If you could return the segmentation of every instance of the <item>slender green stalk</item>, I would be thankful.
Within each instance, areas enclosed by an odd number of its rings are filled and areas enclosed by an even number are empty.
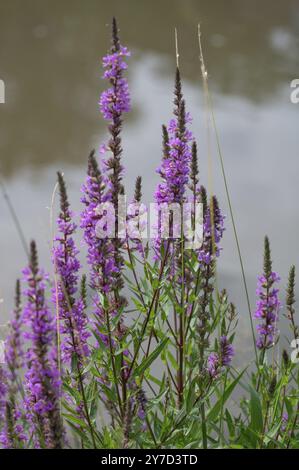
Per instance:
[[[161,440],[157,448],[161,448],[162,446],[171,436],[179,427],[185,420],[188,416],[189,414],[187,411],[178,422],[175,427],[172,428]],[[200,393],[198,397],[195,400],[192,407],[193,408],[196,406],[203,397],[204,396],[203,393]],[[211,379],[206,389],[206,393],[208,393],[209,390],[212,383]]]
[[[70,313],[70,316],[68,320],[69,324],[69,328],[71,336],[71,342],[77,357],[76,365],[78,376],[78,382],[82,397],[83,404],[85,417],[89,428],[92,441],[94,448],[97,448],[95,438],[95,434],[93,426],[91,421],[85,392],[84,385],[82,370],[82,366],[79,359],[79,352],[77,349],[77,344],[74,332],[75,330],[74,325],[74,321],[72,313],[73,310],[69,294],[65,285],[62,278],[60,278],[61,287],[65,298],[67,303],[68,309]],[[83,347],[81,343],[79,343],[79,347],[83,352]],[[81,356],[84,357],[84,356],[81,351]],[[59,350],[58,356],[60,356],[60,352]]]
[[[184,385],[184,358],[185,320],[185,275],[184,252],[184,243],[183,220],[183,212],[181,209],[181,243],[180,241],[181,249],[181,254],[180,252],[181,260],[181,300],[180,304],[179,327],[179,359],[178,382],[178,405],[180,409],[183,405]]]
[[[110,355],[115,387],[119,406],[120,414],[123,418],[123,411],[122,402],[118,386],[118,380],[116,370],[114,353],[112,341],[111,327],[110,324],[109,312],[105,308],[106,328],[107,326],[108,338]]]
[[[5,199],[6,203],[12,218],[18,234],[25,253],[28,258],[29,258],[29,252],[27,242],[20,222],[17,214],[14,208],[14,206],[10,198],[5,185],[0,175],[0,185],[4,199]]]
[[[198,37],[200,54],[200,58],[201,68],[205,90],[207,94],[209,106],[211,114],[216,139],[217,147],[225,189],[231,219],[232,223],[235,240],[240,264],[242,276],[245,292],[246,297],[247,307],[249,317],[254,348],[256,359],[256,364],[258,364],[258,356],[256,342],[250,303],[246,277],[239,239],[236,226],[235,219],[230,196],[224,163],[224,160],[221,148],[219,136],[216,123],[211,95],[209,91],[208,82],[208,75],[205,66],[204,62],[201,42],[201,38],[200,25],[198,25]]]
[[[154,291],[153,295],[147,314],[144,322],[142,328],[139,341],[132,361],[128,372],[126,380],[128,381],[132,372],[134,366],[138,356],[142,343],[146,330],[148,323],[150,319],[153,307],[160,289],[159,285],[158,286]],[[164,271],[166,264],[167,259],[170,245],[170,242],[168,238],[168,241],[164,256],[161,265],[158,277],[158,285],[159,283],[160,284]]]
[[[221,407],[220,416],[219,435],[219,444],[223,443],[222,442],[223,436],[223,420],[224,402],[224,396],[226,388],[227,382],[228,371],[226,371],[224,381],[222,395]]]

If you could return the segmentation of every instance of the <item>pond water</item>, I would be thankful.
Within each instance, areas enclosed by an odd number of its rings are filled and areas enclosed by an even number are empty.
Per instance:
[[[187,106],[194,118],[192,127],[198,141],[201,179],[204,184],[208,182],[207,167],[208,131],[198,56],[197,23],[201,22],[205,57],[213,96],[216,120],[226,167],[248,283],[251,303],[254,307],[256,277],[262,267],[263,236],[267,233],[271,238],[274,267],[282,277],[282,294],[290,263],[298,264],[299,221],[297,203],[299,194],[298,175],[298,141],[299,107],[290,101],[290,82],[299,76],[299,6],[296,0],[273,1],[169,0],[145,2],[139,0],[121,1],[80,0],[40,1],[2,0],[0,4],[0,79],[5,82],[6,103],[0,105],[0,170],[27,239],[34,237],[38,242],[42,264],[49,268],[50,213],[49,208],[57,170],[62,170],[68,183],[71,201],[75,210],[80,211],[80,186],[84,179],[87,155],[92,147],[98,148],[106,137],[105,127],[96,104],[104,84],[100,79],[102,73],[100,60],[109,46],[109,23],[113,14],[117,15],[123,41],[132,51],[129,73],[133,110],[125,120],[123,139],[127,195],[132,194],[135,178],[139,174],[143,177],[145,201],[150,201],[158,179],[155,170],[161,158],[161,124],[169,120],[172,109],[172,95],[175,64],[174,27],[178,29],[180,60]],[[4,199],[0,196],[0,299],[0,323],[6,322],[13,302],[13,284],[27,260]],[[240,270],[231,223],[227,216],[226,230],[218,270],[219,284],[226,287],[240,314],[238,347],[240,360],[251,351],[249,326]],[[212,134],[213,186],[226,215],[228,211],[215,143]]]

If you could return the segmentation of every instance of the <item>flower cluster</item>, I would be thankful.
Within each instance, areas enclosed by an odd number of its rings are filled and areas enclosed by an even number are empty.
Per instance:
[[[270,247],[268,237],[265,238],[264,261],[264,271],[263,275],[258,277],[258,285],[256,293],[258,297],[257,306],[255,313],[255,318],[261,321],[257,326],[257,329],[259,336],[256,344],[259,349],[263,350],[273,346],[278,331],[277,326],[279,309],[281,305],[278,296],[279,290],[273,285],[281,280],[276,272],[272,271],[272,265],[270,253]]]
[[[122,46],[119,41],[117,24],[115,18],[113,18],[112,27],[112,46],[109,54],[104,57],[102,62],[104,70],[103,78],[108,80],[112,87],[104,91],[101,95],[99,104],[101,112],[105,120],[110,121],[115,121],[116,118],[121,118],[122,114],[130,111],[130,95],[127,81],[123,76],[123,72],[127,69],[127,65],[124,59],[125,58],[130,56],[130,52],[127,47]]]
[[[184,100],[182,98],[180,74],[177,68],[175,92],[175,111],[174,109],[175,118],[170,120],[168,128],[163,132],[164,150],[164,156],[161,165],[157,170],[163,181],[158,186],[155,193],[155,198],[157,203],[182,203],[188,182],[191,158],[191,152],[190,143],[193,139],[191,131],[187,129],[187,126],[192,120],[189,113],[186,113]]]
[[[24,432],[23,424],[20,421],[22,417],[22,413],[14,407],[12,402],[7,401],[5,402],[4,425],[2,430],[0,433],[0,442],[4,449],[14,449],[17,442],[23,444],[29,440]]]
[[[99,238],[97,235],[97,227],[103,217],[103,214],[99,214],[98,209],[99,205],[107,200],[104,191],[105,187],[103,183],[103,179],[95,157],[94,152],[92,152],[89,157],[87,178],[85,184],[82,188],[83,196],[81,200],[85,206],[85,208],[81,215],[81,227],[84,231],[84,240],[88,248],[87,261],[90,267],[91,273],[91,286],[95,293],[93,297],[94,309],[98,327],[105,321],[103,307],[97,294],[108,295],[113,289],[115,281],[115,275],[118,271],[115,261],[114,252],[114,246],[108,238]],[[100,332],[101,339],[107,344],[108,338]]]
[[[5,368],[1,365],[0,366],[0,422],[2,418],[3,419],[5,411],[5,399],[7,392],[8,388],[7,383],[7,372]]]
[[[229,366],[231,362],[234,355],[234,349],[232,345],[228,340],[226,336],[220,336],[220,342],[219,353],[214,352],[209,355],[207,362],[207,366],[208,372],[211,378],[215,378],[219,373],[222,367]]]
[[[127,80],[122,77],[122,71],[127,70],[127,65],[123,58],[130,56],[130,53],[126,47],[119,45],[115,48],[114,48],[112,53],[108,54],[103,59],[103,66],[105,70],[103,77],[111,82],[112,87],[104,91],[101,95],[99,105],[100,105],[100,109],[105,120],[112,120],[115,115],[122,115],[122,114],[130,111],[130,98],[128,84]]]
[[[120,160],[122,152],[120,132],[121,132],[123,114],[130,111],[130,97],[127,79],[123,77],[123,72],[127,69],[127,65],[123,58],[131,56],[129,50],[120,44],[117,24],[114,17],[112,25],[112,44],[110,52],[103,59],[103,63],[104,73],[103,78],[108,80],[111,86],[101,94],[99,105],[100,105],[100,110],[105,120],[109,122],[109,127],[110,139],[108,144],[103,144],[100,149],[101,153],[105,153],[106,151],[110,151],[111,155],[105,163],[105,170],[110,170],[111,172],[107,178],[107,197],[113,202],[117,214],[118,195],[123,192],[123,187],[121,182],[124,170]]]
[[[220,242],[223,236],[224,230],[224,216],[221,211],[216,197],[213,195],[210,206],[206,208],[204,215],[203,232],[203,242],[201,247],[198,251],[198,259],[201,266],[206,265],[210,265],[213,260],[220,255],[221,248],[220,247]]]
[[[6,418],[7,418],[6,409],[6,403],[7,405],[6,397],[8,389],[7,384],[7,377],[5,369],[0,365],[0,444],[5,448],[12,448],[12,443],[9,435],[8,424]]]
[[[60,193],[60,214],[57,222],[59,234],[54,240],[53,257],[54,265],[57,278],[56,287],[54,290],[54,301],[58,308],[61,330],[63,336],[62,349],[62,360],[69,363],[74,353],[81,363],[89,353],[87,340],[90,335],[87,329],[87,318],[85,314],[85,306],[82,297],[75,298],[78,290],[78,275],[80,268],[80,263],[78,259],[79,250],[77,249],[73,238],[77,227],[73,220],[73,214],[70,209],[64,180],[62,175],[58,172],[58,181]]]
[[[93,152],[89,158],[88,177],[83,189],[84,194],[82,201],[86,207],[82,214],[81,221],[81,226],[84,230],[84,237],[88,247],[88,262],[91,268],[92,287],[98,292],[94,295],[95,312],[99,328],[103,322],[105,314],[114,315],[126,302],[120,294],[123,284],[121,273],[124,265],[124,260],[122,254],[123,242],[117,238],[118,228],[118,196],[125,191],[122,184],[123,170],[121,163],[122,148],[120,135],[122,124],[122,115],[130,110],[130,99],[127,80],[122,76],[127,67],[124,58],[130,55],[128,49],[120,44],[116,20],[113,18],[112,31],[112,45],[110,53],[103,60],[104,78],[109,80],[111,87],[103,92],[100,99],[100,109],[105,120],[109,121],[109,127],[110,139],[108,144],[101,147],[101,152],[110,151],[111,155],[108,160],[104,162],[104,177],[100,171]],[[111,201],[114,207],[114,213],[98,213],[99,204]],[[107,232],[107,238],[104,233],[108,230],[108,218],[112,218],[115,225],[115,236],[112,240]],[[109,300],[109,312],[104,312],[98,294],[104,294]],[[99,237],[97,231],[100,226],[104,236]],[[106,336],[101,333],[102,339],[107,342]],[[120,323],[117,331],[121,331]]]
[[[21,314],[21,300],[20,283],[21,282],[17,281],[16,286],[16,294],[14,315],[12,320],[10,322],[10,333],[8,336],[5,347],[5,361],[8,367],[9,371],[10,378],[10,382],[15,382],[16,380],[18,371],[21,369],[24,363],[24,357],[22,335],[22,324],[23,320]]]
[[[99,206],[108,200],[104,192],[105,187],[102,176],[95,157],[95,153],[93,151],[89,157],[86,183],[82,187],[83,196],[81,200],[85,207],[84,211],[81,214],[81,227],[84,231],[84,240],[88,248],[88,252],[87,261],[91,268],[91,282],[92,288],[101,292],[105,293],[109,292],[114,281],[114,275],[117,269],[114,262],[113,247],[109,240],[97,236],[97,227],[104,215],[98,212]],[[105,226],[102,228],[105,230]]]
[[[60,374],[57,365],[57,351],[55,345],[55,323],[46,301],[45,294],[47,277],[43,271],[39,269],[35,242],[31,242],[30,265],[23,270],[24,280],[27,286],[24,292],[26,302],[23,312],[23,320],[29,328],[25,333],[25,338],[31,342],[27,354],[28,369],[25,375],[25,408],[27,412],[26,416],[31,425],[35,438],[42,435],[42,442],[40,437],[34,444],[39,447],[43,445],[43,441],[50,448],[58,448],[62,446],[63,434],[59,410],[59,400],[61,388]]]
[[[257,348],[262,349],[267,348],[273,345],[277,331],[278,314],[280,306],[280,302],[278,298],[279,289],[272,287],[276,282],[280,281],[280,278],[276,272],[271,272],[270,276],[266,277],[265,275],[258,277],[258,287],[256,292],[259,298],[257,302],[257,308],[255,312],[255,318],[261,320],[261,323],[257,325],[257,330],[259,334],[259,337],[257,341]]]
[[[15,308],[13,314],[13,318],[10,322],[10,333],[6,341],[5,348],[5,360],[7,369],[2,371],[4,382],[1,389],[1,382],[0,385],[0,398],[2,395],[2,403],[0,406],[5,417],[5,424],[0,434],[0,442],[4,448],[14,448],[15,441],[25,442],[27,440],[21,420],[22,414],[19,408],[19,399],[20,385],[18,381],[18,374],[24,364],[24,357],[22,335],[22,324],[23,320],[21,314],[21,301],[20,282],[17,280],[16,288]]]

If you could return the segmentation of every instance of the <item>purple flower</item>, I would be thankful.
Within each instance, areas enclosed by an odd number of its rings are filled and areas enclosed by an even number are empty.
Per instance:
[[[6,395],[8,390],[8,386],[7,381],[8,377],[7,370],[0,363],[0,424],[2,419],[4,419],[5,409],[6,399]]]
[[[220,361],[222,366],[229,366],[231,362],[234,355],[234,349],[231,343],[229,343],[227,337],[223,335],[220,339]]]
[[[29,266],[24,269],[23,274],[27,287],[24,292],[26,300],[23,313],[23,320],[30,330],[24,336],[31,342],[27,354],[28,369],[25,375],[25,400],[26,418],[30,422],[32,432],[36,439],[35,445],[39,447],[58,448],[62,447],[63,439],[63,432],[59,409],[59,400],[61,388],[60,374],[57,365],[57,351],[55,346],[56,336],[55,322],[48,307],[46,300],[46,285],[47,277],[43,271],[39,269],[37,253],[35,242],[31,242]]]
[[[220,339],[219,352],[215,352],[211,353],[208,357],[207,364],[207,369],[209,374],[211,378],[215,378],[219,374],[221,367],[228,367],[230,364],[234,355],[234,349],[232,345],[228,340],[226,336],[221,336]]]
[[[165,203],[182,203],[188,182],[191,158],[191,152],[190,143],[193,139],[192,133],[187,128],[187,124],[191,123],[191,117],[185,110],[185,103],[182,98],[181,89],[181,83],[179,70],[177,69],[176,77],[175,102],[176,106],[174,112],[175,118],[171,119],[168,126],[166,140],[164,128],[164,155],[160,167],[156,170],[163,180],[158,186],[155,193],[155,199],[158,204]]]
[[[112,86],[103,92],[100,98],[100,109],[105,120],[113,120],[115,116],[119,116],[130,111],[130,98],[128,84],[126,79],[122,77],[123,71],[127,69],[127,65],[123,58],[131,56],[127,48],[122,46],[118,42],[117,46],[113,46],[111,53],[104,57],[103,60],[104,73],[103,78],[108,79]]]
[[[58,180],[60,192],[60,214],[57,222],[59,234],[54,240],[53,257],[54,266],[57,276],[57,285],[53,292],[53,300],[58,307],[61,330],[63,336],[62,349],[62,357],[63,361],[70,362],[74,353],[81,363],[84,358],[89,355],[89,350],[87,340],[90,335],[87,329],[87,318],[85,314],[85,306],[81,297],[77,298],[75,296],[78,290],[78,275],[80,268],[80,263],[78,259],[79,252],[75,245],[73,237],[76,231],[76,224],[72,222],[73,214],[69,207],[65,183],[62,175],[58,172]]]
[[[105,238],[99,238],[97,235],[97,224],[101,222],[103,215],[98,212],[100,205],[106,202],[107,198],[104,192],[105,185],[95,157],[94,152],[89,155],[87,178],[82,188],[83,196],[80,201],[85,205],[85,209],[81,214],[81,221],[80,225],[84,232],[84,240],[88,248],[88,252],[87,261],[91,268],[91,284],[93,289],[103,292],[109,292],[114,279],[113,276],[117,269],[114,263],[114,253],[113,246],[110,240]]]
[[[120,134],[121,130],[123,114],[130,112],[130,97],[127,79],[123,77],[123,72],[127,69],[127,65],[124,59],[130,56],[129,50],[125,47],[121,45],[118,35],[118,30],[115,18],[113,18],[112,29],[112,46],[110,52],[103,59],[104,74],[103,78],[108,80],[111,86],[101,94],[99,105],[102,114],[105,120],[109,122],[109,131],[111,138],[107,144],[101,145],[100,152],[103,153],[110,151],[112,155],[105,163],[105,170],[111,171],[108,177],[109,183],[107,186],[108,193],[108,197],[113,203],[117,213],[117,203],[118,196],[123,190],[121,182],[123,174],[123,168],[120,162],[122,151]]]
[[[224,217],[221,212],[218,202],[217,198],[213,196],[210,207],[206,208],[204,216],[203,231],[203,242],[201,247],[198,251],[198,259],[201,266],[208,265],[217,257],[219,256],[221,251],[220,244],[225,229],[224,226]]]
[[[141,420],[145,420],[146,416],[147,400],[145,393],[143,389],[139,389],[137,393],[137,400],[138,412],[138,416]]]
[[[23,424],[21,424],[20,419],[23,418],[22,413],[16,409],[16,405],[14,402],[14,397],[11,397],[11,401],[6,401],[5,405],[4,420],[4,425],[0,433],[0,443],[4,449],[13,449],[21,447],[28,441],[26,434],[24,432]]]
[[[100,152],[111,151],[111,157],[104,164],[104,177],[101,173],[95,158],[94,153],[90,154],[87,180],[82,189],[84,194],[82,201],[86,206],[81,218],[81,226],[84,230],[84,238],[88,248],[88,262],[91,267],[91,275],[92,287],[104,295],[121,290],[122,286],[121,273],[124,263],[121,253],[123,242],[117,238],[111,239],[107,232],[107,238],[98,238],[96,231],[96,225],[102,223],[103,216],[97,212],[99,205],[108,201],[113,204],[115,216],[113,220],[117,234],[118,228],[118,197],[123,191],[122,181],[123,169],[120,161],[122,152],[120,132],[122,124],[122,115],[130,110],[130,100],[127,80],[123,76],[123,72],[128,68],[124,60],[130,53],[127,48],[121,45],[118,35],[118,30],[115,18],[113,18],[112,31],[112,46],[109,54],[103,58],[104,78],[108,80],[111,87],[103,92],[100,99],[100,109],[105,120],[109,121],[110,140],[107,144],[101,145]],[[96,295],[94,301],[99,314],[102,309],[99,300]],[[109,213],[102,226],[103,231],[107,230]],[[122,304],[121,296],[117,295],[118,301],[110,299],[112,303]],[[112,305],[112,311],[115,310],[116,305]]]
[[[85,206],[84,210],[81,214],[81,227],[84,231],[84,240],[88,249],[87,261],[91,271],[91,286],[95,293],[93,297],[94,312],[96,319],[97,329],[100,330],[105,321],[105,314],[99,293],[108,297],[111,293],[115,285],[115,275],[118,271],[115,261],[114,252],[114,246],[109,238],[98,238],[96,228],[98,224],[103,216],[97,210],[99,206],[108,200],[104,193],[105,186],[103,182],[103,178],[97,163],[94,152],[89,155],[88,168],[88,172],[86,182],[82,188],[83,196],[81,200]],[[108,345],[108,338],[103,333],[98,333],[99,339]],[[110,307],[113,311],[113,300],[111,297]]]
[[[286,412],[284,412],[282,416],[280,431],[283,433],[286,431],[288,424],[289,420],[288,413]]]
[[[13,318],[10,322],[10,333],[6,341],[5,350],[5,360],[9,370],[9,378],[10,382],[15,384],[17,378],[17,374],[24,364],[24,357],[22,335],[22,326],[23,320],[21,314],[21,300],[20,283],[21,282],[17,281],[16,286],[16,296],[15,309],[13,313]]]
[[[217,376],[219,365],[219,357],[217,353],[213,352],[208,357],[207,364],[208,362],[207,368],[210,375],[213,378]]]
[[[1,383],[0,386],[0,397],[2,413],[0,413],[5,422],[4,426],[0,435],[0,442],[4,448],[14,448],[21,442],[27,441],[21,421],[23,410],[20,410],[19,396],[18,394],[21,388],[19,384],[19,379],[18,374],[24,363],[24,357],[22,335],[22,326],[23,320],[21,314],[21,302],[20,281],[16,282],[16,294],[14,314],[13,318],[10,323],[10,333],[6,341],[5,348],[5,360],[7,369],[4,371],[5,377],[4,388],[1,394]],[[6,395],[5,400],[3,400],[3,394],[4,390]]]
[[[123,73],[127,68],[124,58],[128,57],[130,53],[127,48],[121,45],[118,34],[119,32],[115,18],[113,18],[112,27],[112,46],[109,54],[103,60],[104,74],[104,78],[108,80],[111,86],[110,88],[102,93],[100,101],[100,109],[105,120],[109,122],[108,130],[111,138],[105,147],[110,153],[110,157],[104,162],[104,166],[106,182],[106,199],[112,202],[114,209],[113,221],[115,228],[115,237],[106,243],[109,255],[113,254],[114,261],[110,258],[107,265],[108,272],[113,274],[113,283],[109,289],[114,292],[113,306],[112,311],[122,307],[126,304],[126,300],[120,295],[123,285],[122,272],[124,265],[124,260],[122,254],[124,247],[124,241],[118,238],[119,220],[118,215],[119,211],[118,202],[119,195],[124,193],[124,188],[122,182],[124,169],[121,163],[122,148],[121,139],[122,120],[124,114],[130,111],[130,97],[127,79],[123,77]],[[101,151],[105,150],[102,145]]]
[[[154,245],[155,251],[154,259],[160,259],[162,241],[165,237],[164,228],[169,226],[169,231],[166,235],[167,238],[178,239],[181,235],[181,223],[174,220],[169,224],[169,214],[165,208],[170,204],[177,204],[181,205],[186,199],[185,194],[187,187],[189,178],[191,158],[191,148],[190,144],[193,140],[193,136],[187,126],[192,120],[190,116],[186,111],[182,93],[180,73],[177,67],[175,80],[174,117],[170,121],[168,127],[162,126],[163,134],[163,156],[161,164],[156,172],[162,177],[162,182],[158,184],[155,193],[155,200],[158,206],[157,211],[158,222],[156,227],[157,235]],[[174,259],[171,255],[174,250],[174,246],[164,242],[163,245],[167,247],[169,258]],[[171,267],[171,274],[174,270],[174,266]],[[181,212],[177,215],[181,218]]]
[[[259,334],[259,337],[257,341],[257,348],[262,349],[267,348],[272,346],[277,332],[278,312],[281,304],[278,298],[279,289],[273,288],[272,285],[280,280],[279,276],[273,271],[268,279],[263,275],[258,278],[258,287],[256,292],[259,298],[257,302],[257,306],[254,317],[262,321],[257,326],[257,330]]]
[[[278,274],[272,271],[269,241],[267,237],[265,239],[264,264],[264,271],[263,275],[258,277],[258,284],[256,293],[258,297],[255,314],[254,315],[256,319],[260,320],[260,322],[257,326],[257,329],[259,336],[256,344],[259,349],[267,349],[274,345],[275,337],[278,333],[277,326],[279,309],[281,305],[278,296],[279,290],[273,286],[280,281]]]

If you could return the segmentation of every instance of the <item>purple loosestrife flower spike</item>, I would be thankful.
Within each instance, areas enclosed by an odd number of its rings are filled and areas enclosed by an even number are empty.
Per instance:
[[[31,430],[36,439],[35,445],[38,447],[59,448],[63,447],[63,431],[59,408],[59,401],[61,386],[60,376],[57,365],[56,330],[55,322],[48,307],[46,299],[46,285],[47,277],[43,271],[39,269],[36,245],[32,240],[30,247],[30,257],[29,266],[23,270],[24,280],[27,286],[24,292],[26,300],[23,312],[23,319],[30,329],[25,336],[31,342],[28,350],[27,357],[28,370],[25,376],[25,398],[26,418],[31,424]]]
[[[234,350],[233,346],[229,343],[227,337],[223,335],[220,339],[220,361],[222,366],[229,366],[231,362],[234,355]]]
[[[104,74],[103,78],[107,79],[111,85],[111,88],[103,92],[100,98],[100,109],[105,120],[114,122],[121,120],[121,115],[130,111],[130,98],[127,80],[123,77],[123,73],[127,68],[127,63],[123,60],[131,55],[128,48],[121,45],[119,41],[117,24],[115,18],[113,18],[112,27],[112,44],[110,52],[103,59]]]
[[[8,392],[8,376],[7,371],[4,366],[0,364],[0,443],[3,448],[12,448],[12,442],[10,438],[9,431],[7,426],[6,415],[7,394]]]
[[[163,125],[163,158],[160,167],[156,170],[163,180],[158,186],[155,193],[155,199],[158,204],[163,203],[182,203],[184,200],[184,196],[188,182],[189,170],[191,159],[191,154],[190,143],[193,139],[192,133],[187,128],[187,124],[191,123],[191,118],[185,109],[185,103],[182,96],[181,81],[179,69],[177,69],[175,83],[175,97],[174,102],[175,106],[174,113],[174,118],[170,120],[167,130]]]
[[[93,150],[89,156],[86,182],[82,188],[83,195],[81,202],[85,205],[85,209],[81,214],[81,227],[84,231],[84,239],[88,249],[88,254],[87,261],[91,268],[91,286],[94,290],[98,290],[103,293],[108,293],[113,283],[115,273],[117,269],[114,262],[114,256],[113,247],[109,239],[97,237],[96,229],[97,225],[102,219],[102,215],[98,213],[97,209],[103,203],[107,202],[107,196],[104,194],[105,186],[102,175],[95,157],[95,153]]]
[[[191,205],[192,209],[191,210],[192,230],[195,231],[196,219],[195,220],[196,212],[196,203],[202,203],[203,209],[204,214],[206,208],[201,200],[201,193],[199,185],[198,187],[199,179],[199,171],[197,151],[197,145],[195,139],[192,144],[192,154],[190,168],[190,181],[189,188],[192,194],[190,198]]]
[[[87,309],[87,278],[86,274],[83,274],[80,283],[80,297],[83,303],[85,309],[86,307]]]
[[[198,259],[201,266],[210,265],[220,254],[221,249],[220,244],[225,229],[224,226],[224,217],[221,212],[217,198],[214,195],[211,200],[210,206],[208,208],[206,201],[202,201],[203,205],[204,212],[203,235],[203,243],[201,247],[198,251]],[[204,192],[203,198],[207,197],[206,196],[205,189]]]
[[[284,412],[282,416],[281,424],[280,428],[280,432],[285,433],[287,429],[289,422],[289,417],[287,412]]]
[[[1,427],[2,422],[4,419],[5,413],[6,395],[8,390],[7,381],[7,372],[3,365],[1,363],[0,365],[0,429]]]
[[[195,198],[197,187],[197,185],[199,181],[198,175],[199,175],[198,161],[197,152],[197,145],[195,139],[192,144],[192,155],[190,169],[190,178],[191,182],[190,186]]]
[[[97,237],[96,230],[96,226],[101,220],[102,216],[97,212],[97,208],[103,203],[107,201],[107,197],[104,193],[105,187],[102,175],[96,160],[94,151],[89,155],[87,177],[86,182],[82,188],[83,196],[81,200],[85,206],[84,210],[81,214],[81,227],[84,231],[84,240],[88,248],[88,252],[87,261],[91,270],[91,287],[96,292],[93,297],[94,311],[98,328],[105,323],[105,313],[99,299],[98,293],[108,296],[112,291],[114,283],[114,277],[117,270],[114,257],[114,247],[109,239]],[[100,337],[105,344],[108,344],[108,339],[105,334],[100,333]],[[113,302],[109,303],[113,311]]]
[[[22,325],[23,321],[21,315],[21,289],[20,282],[18,279],[16,283],[15,308],[13,314],[14,316],[10,323],[10,327],[11,331],[8,337],[6,342],[5,353],[5,360],[9,370],[10,374],[10,381],[16,385],[17,375],[19,370],[23,367],[24,363],[24,356],[22,336]]]
[[[168,204],[177,203],[181,205],[186,200],[185,193],[187,188],[190,170],[191,154],[190,144],[193,139],[192,133],[188,130],[187,126],[192,120],[190,114],[186,112],[182,91],[180,72],[178,68],[176,70],[174,96],[174,117],[170,121],[168,127],[162,126],[163,148],[163,155],[160,167],[156,170],[162,180],[158,185],[155,192],[155,200],[159,207],[159,218],[157,230],[158,232],[155,242],[155,259],[159,259],[161,250],[161,239],[162,237],[161,230],[165,223],[161,205],[165,203]],[[170,223],[170,233],[176,233],[181,230],[181,227],[174,227],[173,219]],[[173,263],[171,271],[173,273],[175,268]],[[172,245],[170,252],[173,252],[174,248]]]
[[[168,158],[169,156],[169,135],[167,127],[168,126],[162,125],[162,132],[163,150],[163,158]]]
[[[126,301],[119,293],[123,287],[123,281],[121,273],[124,265],[124,260],[121,252],[123,247],[123,241],[118,238],[119,221],[118,216],[118,199],[119,195],[124,194],[124,188],[122,183],[123,175],[123,167],[121,163],[122,148],[121,141],[121,134],[123,114],[130,111],[130,100],[129,89],[127,80],[123,76],[123,72],[127,69],[127,65],[123,58],[130,56],[129,50],[120,43],[117,24],[115,18],[113,18],[112,27],[112,46],[109,54],[103,58],[104,78],[108,80],[111,86],[110,88],[102,93],[100,100],[100,109],[105,120],[109,122],[109,127],[110,139],[106,148],[111,152],[111,156],[105,163],[109,181],[107,197],[113,204],[115,212],[115,238],[111,240],[114,256],[114,277],[112,289],[114,291],[116,308],[126,305]]]
[[[147,398],[145,393],[143,389],[139,389],[137,393],[138,414],[138,416],[141,420],[145,420],[147,411]]]
[[[5,360],[7,367],[6,377],[7,395],[5,406],[5,425],[0,435],[0,442],[4,448],[11,448],[18,447],[18,444],[27,440],[24,431],[21,419],[23,412],[20,408],[18,391],[22,391],[18,382],[19,378],[19,372],[24,364],[24,357],[22,335],[22,326],[23,320],[21,316],[21,298],[20,281],[16,281],[16,291],[14,316],[10,323],[11,331],[6,341],[5,354]]]
[[[3,411],[1,413],[0,422],[2,419],[4,423],[2,429],[0,433],[0,443],[4,449],[12,449],[14,448],[14,444],[13,435],[14,434],[13,427],[11,412],[9,404],[7,401],[4,401]]]
[[[204,352],[207,345],[207,324],[209,320],[210,314],[209,304],[214,288],[213,280],[215,272],[216,258],[220,254],[220,249],[219,245],[224,231],[224,218],[220,210],[216,196],[212,197],[210,206],[208,207],[206,189],[202,186],[199,191],[199,201],[203,206],[203,242],[201,248],[197,250],[201,279],[201,286],[202,294],[200,298],[201,309],[198,318],[198,326],[200,353],[200,370],[203,371],[204,367]],[[212,354],[208,361],[211,376],[214,365],[217,372],[218,357]]]
[[[127,65],[123,58],[130,56],[128,49],[120,44],[117,25],[115,18],[113,18],[112,29],[112,44],[110,53],[103,58],[103,66],[105,70],[103,78],[107,79],[110,83],[111,87],[103,92],[100,99],[100,109],[105,120],[109,122],[109,127],[110,139],[106,149],[111,151],[112,155],[106,162],[107,169],[111,171],[109,177],[110,183],[109,190],[111,198],[117,213],[118,195],[123,193],[124,189],[122,185],[123,169],[121,162],[121,156],[122,152],[120,132],[121,132],[123,114],[130,111],[130,98],[128,84],[127,80],[123,76],[123,72],[127,69]]]
[[[62,174],[58,172],[58,181],[60,196],[60,213],[57,222],[59,233],[54,240],[53,257],[54,266],[57,276],[57,286],[54,292],[53,299],[58,305],[61,332],[63,336],[62,349],[62,356],[63,362],[71,363],[71,358],[75,355],[81,364],[85,357],[89,355],[89,351],[87,340],[90,335],[87,329],[87,320],[84,302],[80,296],[76,298],[78,287],[78,279],[80,267],[80,263],[78,259],[79,250],[77,249],[73,238],[75,234],[77,226],[72,220],[73,214],[70,209],[67,194],[66,186]]]
[[[230,364],[234,355],[234,350],[233,346],[229,342],[226,336],[222,336],[220,339],[220,345],[218,353],[214,352],[209,355],[207,362],[207,366],[208,372],[211,378],[217,377],[222,367],[228,367]]]
[[[257,326],[257,329],[259,336],[257,340],[257,347],[262,350],[269,348],[274,344],[276,336],[278,332],[277,327],[279,309],[281,305],[278,297],[279,289],[275,288],[274,284],[280,280],[279,276],[274,272],[272,270],[272,266],[270,246],[268,237],[265,237],[264,246],[264,270],[263,275],[258,277],[258,286],[256,291],[258,298],[255,314],[256,319],[260,320],[260,322]]]
[[[124,58],[130,56],[128,49],[120,44],[117,24],[115,18],[113,18],[112,27],[112,43],[110,53],[103,58],[104,78],[108,80],[111,86],[110,88],[102,93],[100,100],[100,109],[105,120],[109,122],[108,128],[110,135],[110,139],[107,145],[101,147],[104,152],[107,150],[111,152],[111,156],[105,162],[105,176],[107,179],[107,185],[106,198],[112,202],[115,212],[114,216],[115,238],[111,240],[106,240],[107,250],[112,252],[114,260],[109,257],[109,274],[111,274],[113,282],[109,285],[109,289],[114,295],[112,311],[116,312],[126,304],[126,299],[120,295],[120,293],[124,285],[122,274],[124,263],[124,259],[122,253],[124,246],[124,240],[118,239],[119,223],[119,209],[118,205],[119,199],[119,195],[124,195],[124,188],[122,183],[123,175],[123,167],[121,163],[122,148],[121,141],[121,134],[123,114],[130,111],[130,98],[128,84],[122,73],[128,68]],[[119,321],[118,330],[119,336],[122,336],[121,331],[121,325],[122,319]]]
[[[145,250],[143,246],[142,239],[142,232],[146,227],[146,222],[141,218],[146,214],[146,210],[145,206],[141,203],[142,197],[142,180],[141,176],[136,177],[134,196],[132,203],[130,214],[127,215],[127,221],[128,225],[133,218],[134,219],[139,218],[137,225],[134,221],[134,231],[127,230],[127,237],[126,241],[128,249],[130,250],[130,241],[132,244],[131,251],[138,251],[142,256],[144,260],[145,256]]]
[[[295,339],[299,338],[299,329],[295,322],[295,308],[294,306],[296,301],[295,298],[295,266],[293,265],[290,269],[289,273],[287,289],[286,302],[287,318],[289,319],[291,328]]]

